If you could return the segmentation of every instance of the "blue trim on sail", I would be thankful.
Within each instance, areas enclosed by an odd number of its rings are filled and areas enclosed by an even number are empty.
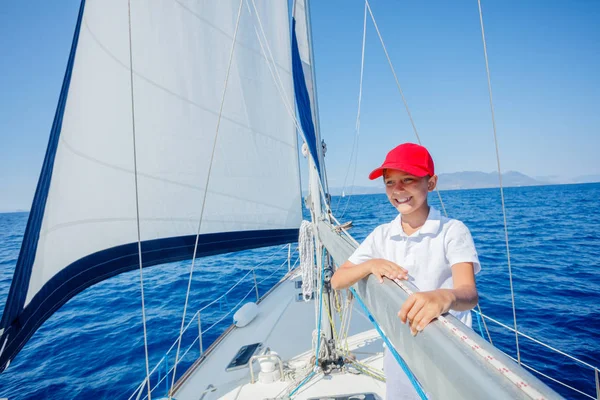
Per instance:
[[[24,304],[37,249],[40,231],[44,215],[47,198],[51,182],[55,157],[58,146],[69,89],[76,51],[78,43],[85,4],[85,0],[81,0],[79,13],[66,70],[57,107],[46,153],[25,231],[24,237],[11,286],[0,324],[0,328],[7,328],[22,310]]]
[[[139,267],[138,243],[134,242],[108,249],[86,256],[69,265],[48,281],[16,318],[12,320],[10,325],[0,338],[0,349],[7,338],[6,346],[0,357],[0,373],[4,370],[8,362],[13,359],[39,327],[58,309],[78,293],[94,284],[116,275]],[[294,242],[298,239],[298,229],[279,229],[277,230],[262,230],[205,234],[199,236],[196,257],[200,257]],[[193,258],[196,235],[184,236],[144,241],[141,243],[143,267]]]
[[[305,139],[312,157],[316,166],[320,179],[322,180],[321,168],[318,155],[316,134],[312,114],[310,98],[307,87],[299,51],[296,33],[296,20],[292,17],[292,63],[294,87],[296,103],[301,124]]]

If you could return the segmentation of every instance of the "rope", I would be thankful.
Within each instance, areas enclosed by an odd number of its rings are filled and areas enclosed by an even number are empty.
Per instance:
[[[376,369],[366,364],[357,361],[353,361],[351,365],[356,368],[359,372],[369,376],[373,378],[382,382],[383,382],[387,381],[382,371]]]
[[[314,257],[315,247],[313,238],[313,234],[310,222],[303,220],[300,227],[299,234],[299,250],[300,266],[302,274],[302,288],[303,298],[305,302],[310,301],[314,291],[314,284],[315,276],[314,278],[315,264]]]
[[[290,394],[290,398],[307,382],[315,375],[315,371],[311,371],[311,373],[303,380],[302,381]]]
[[[480,334],[483,338],[485,338],[484,333],[482,327],[482,323],[481,321],[482,319],[479,313],[475,313],[477,321]]]
[[[144,291],[143,268],[141,242],[140,222],[139,199],[137,165],[136,140],[135,117],[135,109],[133,77],[132,35],[131,26],[131,2],[128,0],[128,23],[129,45],[130,76],[131,98],[132,126],[133,148],[134,175],[135,185],[136,218],[138,249],[138,257],[140,277],[143,328],[146,376],[148,392],[148,398],[151,399],[149,360],[147,334]]]
[[[199,239],[208,189],[210,181],[211,173],[219,130],[224,104],[228,81],[230,74],[236,41],[242,9],[243,0],[240,0],[240,2],[233,39],[225,81],[217,122],[216,130],[210,160],[206,183],[202,203],[200,215],[194,248],[192,262],[189,275],[188,284],[178,342],[171,387],[174,387],[175,383],[176,371],[185,321],[185,319],[191,286],[192,279]],[[169,393],[169,400],[172,398],[171,393]]]
[[[488,337],[488,341],[492,344],[493,344],[493,342],[489,331],[487,325],[484,318],[483,320],[482,318],[482,322]],[[483,315],[483,313],[479,303],[478,302],[477,306],[479,313]]]
[[[325,342],[325,338],[321,331],[322,309],[323,304],[322,299],[324,284],[324,274],[321,270],[319,305],[318,319],[317,324],[317,328],[316,332],[313,332],[313,338],[312,342],[314,349],[316,344],[315,359],[315,365],[313,371],[293,390],[290,394],[290,398],[307,382],[315,375],[318,370],[319,357],[321,350],[321,343]],[[328,356],[328,349],[326,343],[324,343],[324,352],[323,357]],[[322,263],[323,269],[324,267],[324,263]]]
[[[352,360],[346,364],[346,372],[353,374],[364,374],[382,382],[386,382],[386,380],[384,372],[367,364],[360,362],[356,360]],[[351,370],[350,368],[355,368],[356,372]]]
[[[497,131],[495,118],[491,82],[489,66],[482,13],[481,4],[480,0],[478,0],[478,4],[482,38],[486,69],[491,114],[495,147],[501,199],[506,246],[509,278],[514,326],[515,331],[517,331],[517,325],[514,290],[513,285],[510,252],[508,236],[507,220],[505,206],[505,202],[502,181],[502,177],[497,136]],[[520,365],[521,363],[520,352],[518,338],[518,334],[515,332],[515,338],[517,354],[517,360]]]
[[[319,300],[319,306],[318,319],[317,330],[319,338],[321,337],[321,329],[323,301],[322,300],[323,296],[324,280],[324,274],[321,269],[320,291]],[[318,367],[318,365],[320,350],[321,340],[318,340],[316,349],[315,358],[315,371]],[[322,263],[322,268],[324,268],[324,263]],[[327,348],[327,346],[324,347]]]

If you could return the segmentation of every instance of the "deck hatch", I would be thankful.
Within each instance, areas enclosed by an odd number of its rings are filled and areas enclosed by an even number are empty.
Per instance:
[[[226,368],[226,371],[231,371],[243,368],[248,366],[249,361],[262,347],[262,343],[252,343],[254,344],[243,345],[238,351]]]

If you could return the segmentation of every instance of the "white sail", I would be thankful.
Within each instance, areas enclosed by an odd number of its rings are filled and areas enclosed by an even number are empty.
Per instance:
[[[138,266],[138,216],[144,266],[191,257],[199,227],[198,256],[295,241],[301,218],[301,201],[295,124],[281,97],[293,98],[287,2],[259,2],[257,6],[262,25],[259,31],[249,8],[243,5],[237,28],[239,0],[213,2],[177,1],[132,1],[130,11],[127,2],[116,0],[82,2],[80,18],[47,153],[1,328],[3,327],[1,369],[49,314],[80,290],[100,280]],[[266,36],[274,62],[271,66],[261,48],[258,32]],[[282,81],[278,89],[270,69],[275,68]]]

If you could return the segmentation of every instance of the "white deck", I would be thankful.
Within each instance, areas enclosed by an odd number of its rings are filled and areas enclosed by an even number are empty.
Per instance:
[[[289,394],[312,369],[313,365],[308,365],[310,359],[314,354],[312,347],[312,334],[315,329],[315,305],[313,301],[307,303],[295,301],[302,289],[295,289],[294,281],[299,279],[299,275],[294,275],[282,283],[259,303],[259,314],[250,324],[242,328],[234,328],[222,336],[221,341],[187,372],[177,384],[174,396],[177,400],[197,399],[259,399],[283,397]],[[226,368],[241,346],[262,341],[264,346],[278,353],[284,362],[290,364],[308,366],[294,377],[268,384],[250,382],[250,372],[248,368],[226,372]],[[365,393],[376,393],[381,399],[385,398],[385,384],[367,375],[347,372],[335,372],[328,376],[318,373],[295,394],[294,399],[304,399]],[[382,370],[382,341],[364,314],[355,308],[353,314],[348,340],[349,349],[360,362]],[[258,377],[259,366],[255,365],[255,377]],[[214,390],[207,390],[211,384]]]

